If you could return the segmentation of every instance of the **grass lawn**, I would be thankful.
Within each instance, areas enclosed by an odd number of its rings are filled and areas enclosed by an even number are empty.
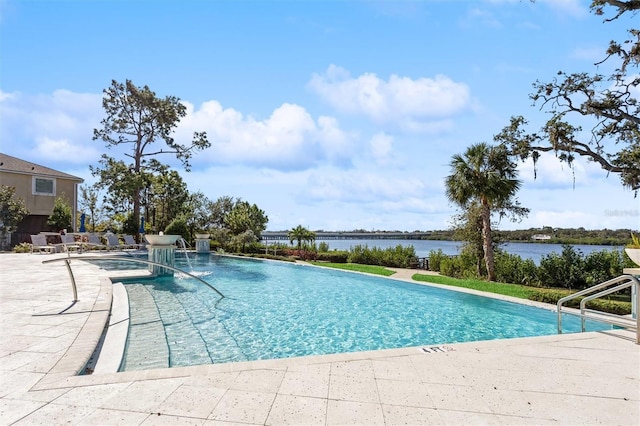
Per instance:
[[[433,283],[460,287],[509,296],[525,299],[528,299],[540,289],[534,287],[514,284],[501,283],[469,279],[458,279],[450,277],[436,275],[414,274],[411,278],[416,281]]]

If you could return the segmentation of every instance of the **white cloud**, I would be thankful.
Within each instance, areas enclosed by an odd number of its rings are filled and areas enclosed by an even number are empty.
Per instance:
[[[382,203],[388,201],[397,203],[408,199],[425,197],[426,185],[417,178],[399,177],[393,177],[361,171],[349,171],[345,172],[333,171],[332,172],[314,173],[309,176],[308,186],[300,196],[314,202],[337,201],[352,203]]]
[[[583,186],[588,185],[590,173],[597,172],[599,169],[595,164],[586,162],[579,158],[573,161],[573,169],[566,163],[561,162],[553,153],[542,153],[535,166],[535,174],[533,161],[529,159],[525,162],[519,164],[520,178],[526,183],[534,185],[538,187],[553,188],[571,188],[574,184],[577,186]]]
[[[13,99],[14,98],[18,95],[14,93],[12,93],[3,92],[1,89],[0,91],[0,102],[1,102]]]
[[[581,211],[561,210],[554,211],[548,210],[541,210],[533,213],[528,222],[533,224],[536,227],[552,226],[558,228],[574,228],[576,223],[591,223],[595,222],[595,216]]]
[[[399,214],[412,213],[422,214],[429,213],[439,213],[446,212],[448,213],[452,211],[451,207],[443,203],[442,198],[426,198],[411,196],[404,199],[392,201],[385,201],[380,204],[380,209],[389,212],[394,212]]]
[[[394,159],[393,144],[393,137],[390,136],[384,133],[378,133],[373,136],[369,142],[371,150],[371,153],[376,163],[383,165],[392,163]]]
[[[352,151],[351,140],[352,136],[341,130],[336,119],[322,116],[315,121],[303,107],[293,104],[285,103],[274,110],[268,118],[261,120],[243,114],[231,108],[224,109],[216,100],[203,103],[197,111],[192,104],[187,103],[187,115],[181,122],[177,132],[186,138],[194,131],[206,131],[212,147],[198,156],[198,160],[205,159],[210,163],[249,165],[288,170],[300,170],[326,161],[342,164],[348,161]]]
[[[358,135],[345,132],[340,128],[338,120],[332,117],[324,116],[320,116],[317,121],[318,125],[318,138],[326,156],[331,162],[338,163],[343,163],[352,157],[354,148],[352,141],[356,139]]]
[[[469,89],[464,83],[458,83],[443,75],[438,75],[433,78],[425,78],[413,79],[392,74],[386,82],[373,73],[365,73],[355,78],[351,77],[347,70],[335,65],[331,65],[323,75],[314,73],[307,87],[317,94],[334,108],[345,114],[363,115],[380,124],[394,124],[406,129],[420,129],[422,125],[434,120],[439,121],[460,113],[471,106],[471,98]]]
[[[66,90],[57,90],[50,94],[26,95],[19,92],[8,93],[4,92],[0,93],[0,138],[5,144],[14,141],[21,141],[18,151],[33,151],[35,145],[36,158],[30,157],[34,160],[65,159],[66,162],[76,164],[87,164],[96,159],[103,147],[97,142],[92,141],[93,129],[98,126],[102,114],[101,103],[101,95],[73,92]]]
[[[206,162],[214,164],[231,164],[278,168],[285,170],[300,170],[327,162],[349,168],[354,151],[354,140],[358,137],[341,129],[338,121],[334,117],[321,116],[315,119],[301,106],[286,103],[273,110],[269,117],[259,120],[230,108],[224,109],[217,101],[208,101],[197,110],[187,102],[187,116],[181,120],[176,130],[175,140],[188,144],[194,131],[207,131],[212,147],[194,156],[191,163]],[[94,128],[98,128],[104,114],[101,107],[102,96],[97,94],[76,93],[66,90],[57,90],[50,94],[27,95],[19,92],[0,92],[0,139],[4,145],[17,141],[12,148],[13,154],[35,161],[47,162],[56,161],[75,164],[94,164],[105,149],[103,142],[92,140]],[[163,160],[170,164],[178,164],[173,158]]]
[[[54,161],[86,164],[90,163],[89,159],[94,159],[99,155],[98,150],[91,146],[79,144],[75,144],[71,141],[67,139],[52,139],[48,137],[37,137],[35,149],[39,157]]]
[[[638,208],[619,208],[603,206],[595,206],[591,211],[583,211],[567,209],[565,210],[553,210],[549,209],[545,210],[539,210],[532,213],[527,221],[528,226],[535,227],[551,226],[557,228],[572,228],[583,227],[586,229],[638,229],[638,217],[630,215],[638,213]],[[627,217],[619,215],[619,213],[629,213]]]

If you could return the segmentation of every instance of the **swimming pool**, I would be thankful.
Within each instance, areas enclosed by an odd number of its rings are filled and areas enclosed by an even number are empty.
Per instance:
[[[304,265],[212,255],[192,256],[188,265],[185,258],[177,255],[176,266],[198,276],[211,284],[226,296],[223,300],[211,289],[184,275],[124,281],[130,300],[130,330],[121,371],[303,356],[462,342],[555,334],[557,325],[554,311],[402,281]],[[565,332],[580,331],[580,321],[568,314],[563,320]],[[589,330],[609,328],[603,324],[589,323]]]

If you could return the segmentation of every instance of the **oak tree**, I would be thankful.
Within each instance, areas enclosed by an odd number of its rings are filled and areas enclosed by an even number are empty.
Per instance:
[[[617,61],[615,70],[609,75],[588,72],[570,73],[559,71],[551,81],[537,81],[533,83],[534,91],[530,96],[532,101],[551,116],[538,132],[530,132],[527,128],[528,121],[522,116],[512,116],[510,123],[496,137],[497,141],[508,145],[512,153],[524,160],[531,157],[535,164],[542,152],[554,152],[560,160],[572,167],[575,159],[580,156],[596,163],[607,172],[618,175],[623,186],[636,191],[640,188],[640,105],[638,98],[640,87],[640,75],[637,70],[640,63],[640,29],[630,28],[626,40],[612,41],[597,66],[607,61]],[[632,19],[632,25],[636,27],[639,22],[636,15],[640,9],[640,0],[593,0],[590,7],[592,12],[599,16],[604,16],[612,9],[614,14],[604,21],[609,22],[620,19],[625,15]]]

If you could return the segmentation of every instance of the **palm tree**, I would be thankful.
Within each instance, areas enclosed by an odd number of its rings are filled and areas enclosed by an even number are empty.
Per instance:
[[[291,244],[293,241],[297,241],[297,247],[299,251],[302,247],[302,242],[311,242],[315,241],[316,235],[315,233],[311,231],[306,228],[302,227],[302,225],[298,225],[298,226],[292,229],[288,233],[288,237]]]
[[[474,202],[479,203],[482,223],[482,232],[484,259],[489,281],[495,281],[495,268],[491,230],[491,217],[492,211],[499,212],[501,216],[509,212],[515,215],[522,216],[528,214],[528,209],[521,208],[514,198],[521,185],[521,181],[517,179],[517,171],[516,164],[510,159],[508,151],[503,145],[491,146],[485,143],[478,143],[467,148],[463,155],[457,154],[453,156],[450,163],[451,173],[445,180],[447,198],[464,210],[469,209]]]

